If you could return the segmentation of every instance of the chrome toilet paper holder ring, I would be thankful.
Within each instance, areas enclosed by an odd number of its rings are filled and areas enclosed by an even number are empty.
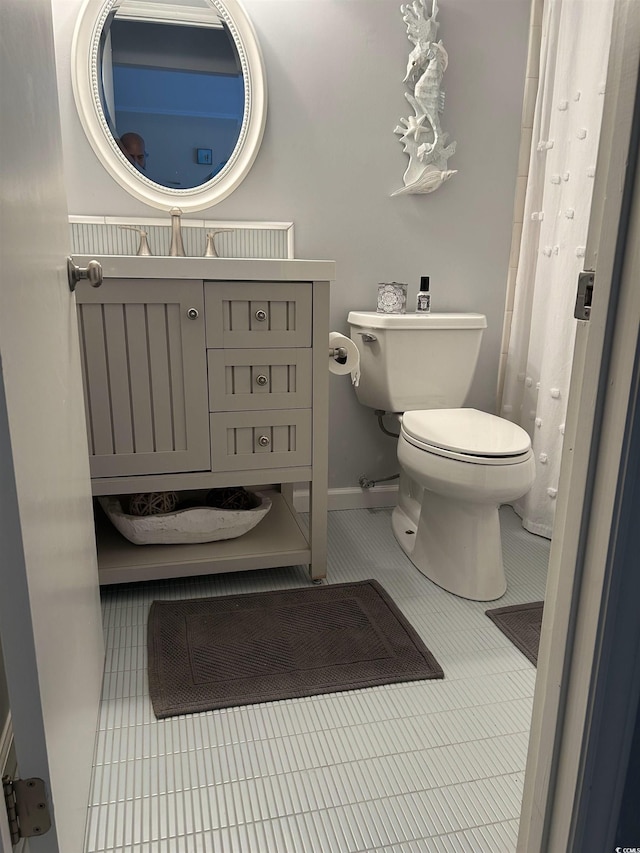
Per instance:
[[[347,351],[345,347],[335,347],[329,348],[329,357],[336,359],[347,359]]]

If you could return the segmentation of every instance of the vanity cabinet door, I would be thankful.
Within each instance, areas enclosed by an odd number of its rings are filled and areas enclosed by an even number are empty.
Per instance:
[[[309,347],[311,343],[312,287],[310,283],[291,284],[284,283],[234,282],[205,282],[206,330],[208,348],[217,348]]]
[[[203,284],[197,281],[107,279],[99,290],[80,285],[77,291],[77,303],[92,477],[105,477],[210,470]]]

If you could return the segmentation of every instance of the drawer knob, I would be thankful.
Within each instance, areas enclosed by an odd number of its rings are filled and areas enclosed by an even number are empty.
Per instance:
[[[266,312],[264,310],[260,309],[255,312],[255,316],[256,320],[261,321],[261,322],[266,320],[267,316]]]
[[[268,377],[263,374],[259,374],[256,378],[256,382],[259,386],[263,386],[267,385],[268,381]]]
[[[259,437],[258,442],[260,446],[265,447],[269,446],[270,444],[270,439],[267,435],[263,435]]]
[[[192,320],[194,320],[198,318],[199,314],[199,312],[197,308],[192,307],[187,310],[187,317]]]

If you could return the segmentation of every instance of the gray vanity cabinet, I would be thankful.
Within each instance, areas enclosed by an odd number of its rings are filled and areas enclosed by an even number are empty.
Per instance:
[[[98,496],[169,490],[191,492],[236,485],[269,493],[273,509],[252,531],[236,539],[193,545],[133,545],[118,534],[99,509],[96,514],[99,576],[103,584],[229,571],[306,564],[313,580],[326,576],[329,286],[334,267],[333,262],[101,257],[105,283],[97,290],[82,282],[76,291],[93,493]],[[294,504],[294,485],[309,493],[309,523],[300,518]],[[86,267],[88,256],[76,256],[76,262]]]

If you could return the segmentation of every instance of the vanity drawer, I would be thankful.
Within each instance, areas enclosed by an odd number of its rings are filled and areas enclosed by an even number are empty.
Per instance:
[[[221,350],[211,349],[207,351],[209,394],[209,411],[230,411],[299,408],[311,408],[312,372],[312,353],[310,348],[268,349],[245,350],[235,349]]]
[[[311,343],[312,287],[310,283],[290,284],[286,283],[224,282],[205,282],[205,306],[207,347],[214,348],[292,347],[308,347]]]
[[[212,468],[213,472],[240,471],[257,469],[306,466],[311,464],[311,409],[300,409],[289,411],[278,410],[263,412],[227,412],[210,414]]]

